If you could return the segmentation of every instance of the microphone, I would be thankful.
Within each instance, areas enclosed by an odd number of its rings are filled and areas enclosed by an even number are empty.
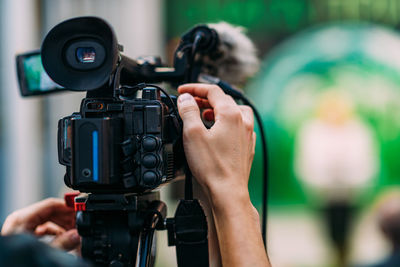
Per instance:
[[[219,79],[237,87],[243,86],[248,78],[252,77],[259,69],[260,64],[257,55],[257,49],[253,43],[245,34],[245,28],[238,26],[234,26],[225,22],[221,22],[206,25],[217,32],[218,38],[218,43],[211,53],[206,53],[199,55],[196,59],[196,61],[201,61],[201,68],[199,77],[199,81],[205,82],[204,75],[218,77]]]

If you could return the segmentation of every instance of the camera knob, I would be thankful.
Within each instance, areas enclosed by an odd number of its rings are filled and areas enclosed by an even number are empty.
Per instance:
[[[151,171],[146,171],[143,175],[143,181],[144,185],[148,186],[152,186],[156,184],[158,179],[158,175],[155,172]]]
[[[156,150],[157,146],[157,141],[154,137],[148,136],[142,140],[142,145],[144,149],[145,150],[149,152]]]
[[[149,154],[145,155],[142,159],[142,165],[147,168],[152,168],[156,167],[157,163],[157,157],[153,154]]]

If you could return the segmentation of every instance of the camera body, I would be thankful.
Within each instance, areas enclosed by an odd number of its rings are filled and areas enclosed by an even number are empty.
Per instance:
[[[132,59],[122,54],[123,48],[118,42],[112,27],[104,20],[94,17],[82,17],[71,19],[58,24],[46,35],[41,48],[41,58],[44,69],[53,81],[67,90],[78,91],[87,91],[86,98],[82,99],[80,111],[60,120],[58,128],[58,138],[59,162],[66,167],[65,185],[82,192],[109,194],[140,193],[150,191],[184,173],[185,159],[182,142],[182,124],[176,106],[176,97],[169,94],[159,86],[145,83],[169,82],[174,86],[196,80],[200,70],[200,63],[195,62],[196,55],[214,50],[218,42],[217,32],[203,25],[198,26],[184,34],[175,53],[173,68],[163,66],[158,58]]]
[[[65,178],[66,185],[83,192],[105,192],[109,193],[142,192],[153,189],[177,176],[183,165],[183,156],[180,121],[174,112],[174,107],[166,99],[161,97],[160,90],[154,87],[144,87],[141,98],[135,97],[131,99],[118,100],[111,98],[86,98],[82,100],[80,112],[64,118],[59,121],[58,134],[59,162],[67,167]]]
[[[177,246],[177,251],[192,250],[204,260],[202,266],[208,266],[207,229],[206,218],[198,201],[193,199],[191,175],[185,158],[182,141],[182,123],[176,107],[176,98],[157,85],[148,83],[168,82],[173,88],[185,83],[197,82],[202,68],[202,56],[215,52],[219,42],[217,32],[204,25],[199,25],[184,34],[175,52],[173,68],[165,66],[156,58],[132,59],[122,54],[123,48],[118,43],[112,27],[102,19],[94,17],[81,17],[64,21],[53,28],[47,35],[42,45],[39,57],[37,53],[17,56],[17,61],[22,95],[27,96],[50,93],[62,90],[87,91],[86,97],[81,101],[80,111],[61,119],[58,124],[58,152],[59,162],[66,167],[65,184],[69,187],[86,193],[75,198],[76,222],[78,231],[82,238],[82,256],[101,266],[152,266],[153,259],[150,255],[155,230],[168,230],[169,244]],[[178,207],[174,220],[166,220],[166,205],[159,200],[159,193],[152,190],[182,175],[186,175],[185,198]],[[24,73],[31,73],[26,66],[37,66],[41,62],[43,72],[35,76],[56,82],[58,88],[49,88],[27,81]],[[184,221],[197,223],[183,224]],[[195,256],[190,261],[198,261]],[[23,64],[28,61],[35,64]]]

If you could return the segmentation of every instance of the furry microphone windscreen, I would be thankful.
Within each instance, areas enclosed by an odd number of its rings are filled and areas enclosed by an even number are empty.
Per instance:
[[[216,51],[211,54],[202,56],[197,60],[201,60],[203,64],[202,73],[216,77],[229,83],[236,86],[243,86],[248,78],[252,77],[259,69],[260,64],[257,55],[257,49],[250,39],[245,34],[245,28],[238,26],[234,26],[225,22],[220,22],[213,24],[208,24],[209,27],[213,29],[218,33],[219,41]]]

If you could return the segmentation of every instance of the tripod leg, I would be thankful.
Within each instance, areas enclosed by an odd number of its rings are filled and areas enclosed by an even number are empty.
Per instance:
[[[154,266],[155,254],[153,254],[153,241],[155,237],[154,233],[154,229],[150,229],[152,230],[143,231],[140,236],[139,251],[138,259],[139,263],[137,266],[140,267],[150,267]]]

